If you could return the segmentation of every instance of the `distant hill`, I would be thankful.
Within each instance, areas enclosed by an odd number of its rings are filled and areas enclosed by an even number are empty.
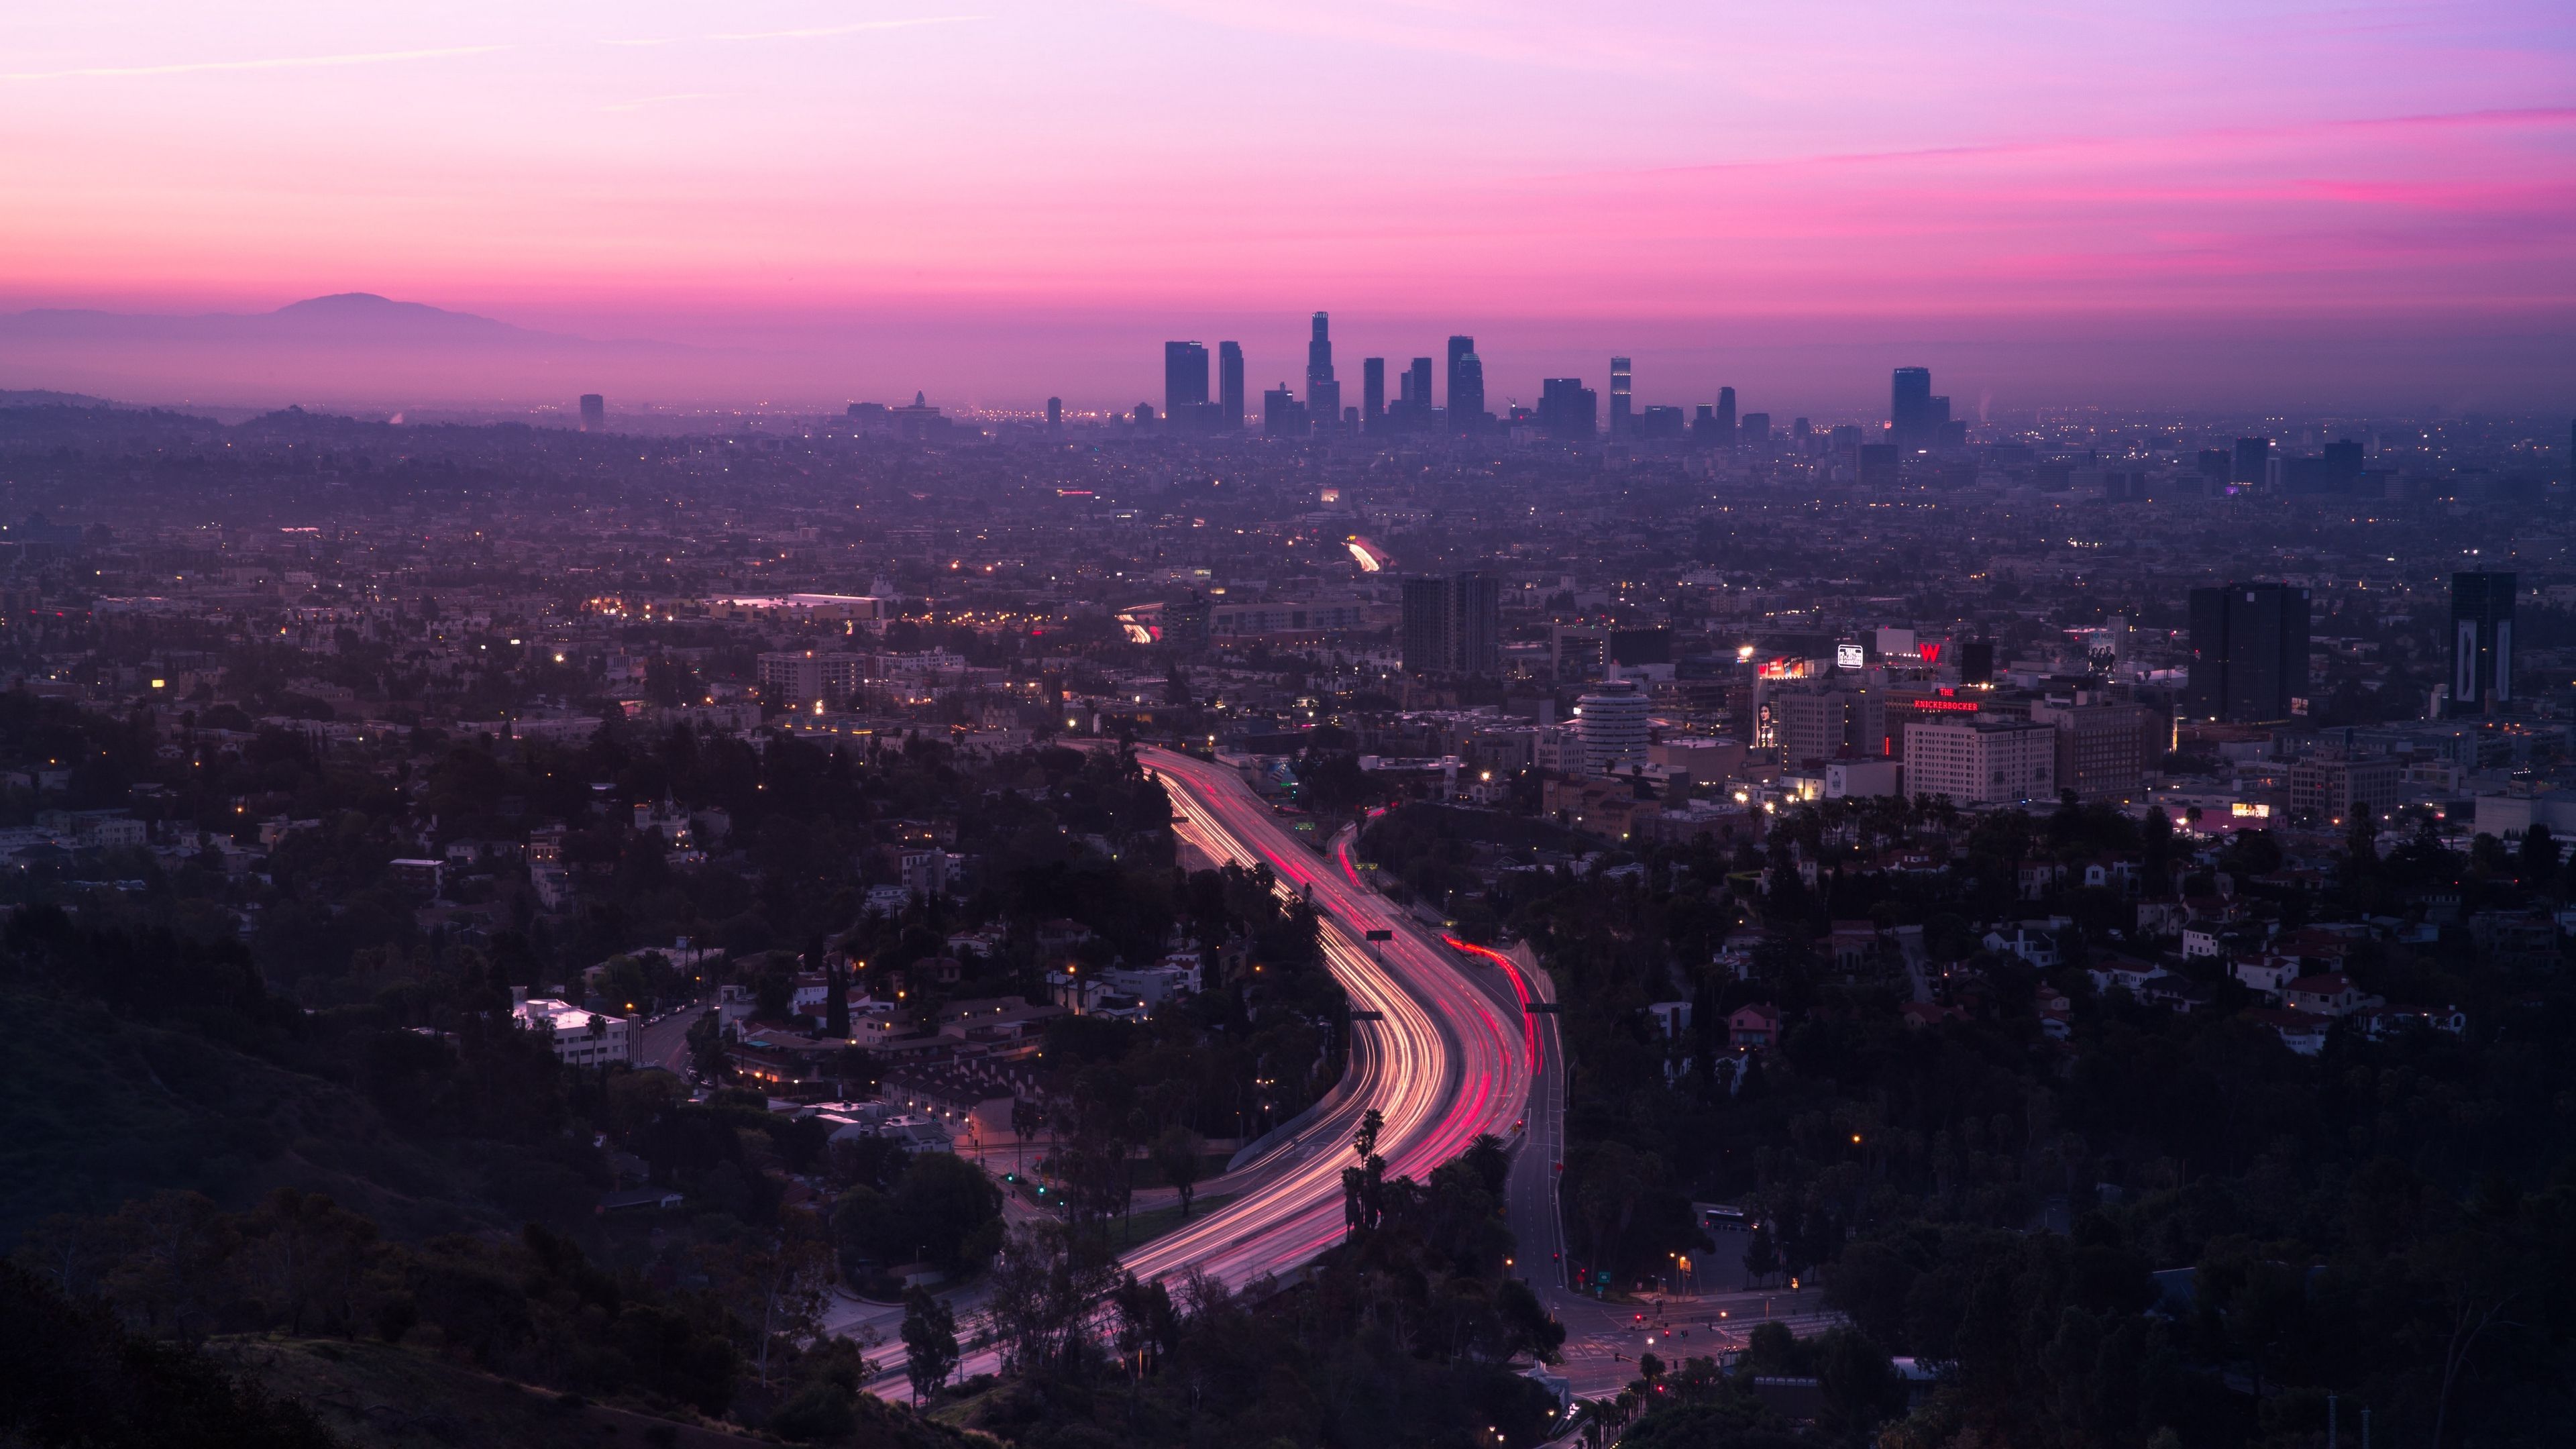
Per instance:
[[[135,408],[139,405],[85,394],[45,390],[20,390],[0,389],[0,408],[39,407],[53,406],[87,408]]]
[[[0,336],[30,341],[148,343],[233,343],[436,346],[597,345],[580,338],[528,330],[489,318],[366,293],[345,293],[306,299],[265,313],[131,314],[88,309],[37,309],[0,316]]]

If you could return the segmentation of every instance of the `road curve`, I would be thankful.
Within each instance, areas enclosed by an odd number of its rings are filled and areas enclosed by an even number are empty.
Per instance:
[[[1178,835],[1211,859],[1251,866],[1265,863],[1285,888],[1306,898],[1323,914],[1323,954],[1356,1008],[1378,1016],[1354,1022],[1353,1092],[1335,1112],[1258,1166],[1255,1183],[1229,1204],[1124,1255],[1124,1266],[1141,1279],[1174,1278],[1193,1266],[1233,1287],[1299,1267],[1341,1239],[1345,1227],[1341,1171],[1351,1164],[1349,1125],[1372,1107],[1384,1118],[1378,1147],[1390,1174],[1420,1179],[1488,1132],[1510,1141],[1521,1120],[1539,1062],[1540,1036],[1518,1006],[1528,999],[1526,982],[1510,963],[1457,950],[1362,884],[1343,847],[1329,861],[1299,841],[1233,768],[1157,748],[1139,748],[1138,760],[1167,789]],[[891,1340],[894,1314],[846,1305],[832,1316],[832,1332],[871,1328]],[[870,1353],[881,1369],[870,1388],[895,1392],[903,1354],[898,1343]],[[954,1299],[963,1327],[980,1327],[983,1292],[970,1290]],[[990,1347],[966,1355],[960,1374],[991,1371],[997,1355]],[[1376,929],[1393,933],[1382,943],[1365,939]]]

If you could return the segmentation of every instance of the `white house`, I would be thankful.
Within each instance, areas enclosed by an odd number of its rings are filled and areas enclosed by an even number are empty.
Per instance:
[[[591,1012],[558,999],[528,998],[524,988],[513,988],[513,1019],[524,1029],[547,1032],[558,1059],[573,1065],[594,1066],[633,1061],[631,1023],[625,1018]]]

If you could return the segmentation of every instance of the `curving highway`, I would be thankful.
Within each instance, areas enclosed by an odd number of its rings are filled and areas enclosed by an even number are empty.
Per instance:
[[[1521,1124],[1541,1063],[1541,1032],[1521,1008],[1530,999],[1528,979],[1509,958],[1457,950],[1363,885],[1341,840],[1329,861],[1298,840],[1231,767],[1160,749],[1139,748],[1139,762],[1164,784],[1174,809],[1176,834],[1213,860],[1268,867],[1285,890],[1307,898],[1323,916],[1322,950],[1356,1008],[1377,1017],[1353,1022],[1352,1091],[1335,1109],[1261,1160],[1229,1176],[1242,1191],[1224,1207],[1126,1254],[1123,1265],[1142,1279],[1172,1278],[1194,1266],[1235,1288],[1268,1274],[1285,1275],[1339,1241],[1345,1228],[1341,1171],[1351,1164],[1348,1141],[1359,1115],[1374,1108],[1384,1119],[1378,1146],[1390,1174],[1421,1178],[1488,1132],[1509,1140]],[[900,1311],[850,1303],[830,1315],[829,1331],[891,1338]],[[1553,1244],[1552,1161],[1535,1165],[1542,1182],[1534,1192],[1521,1190],[1532,1164],[1515,1164],[1515,1228],[1526,1204],[1545,1202],[1547,1241]],[[901,1347],[891,1343],[871,1355],[882,1370],[870,1387],[890,1393],[900,1385]],[[964,1329],[980,1328],[981,1291],[954,1299]],[[967,1355],[960,1375],[991,1370],[997,1356],[990,1349]],[[1391,938],[1373,943],[1366,936],[1382,929]]]
[[[1266,864],[1285,888],[1304,896],[1324,915],[1323,950],[1356,1007],[1383,1017],[1354,1024],[1355,1033],[1367,1033],[1367,1076],[1336,1119],[1376,1108],[1385,1120],[1379,1143],[1390,1174],[1420,1178],[1486,1133],[1508,1137],[1522,1117],[1535,1065],[1537,1039],[1516,1002],[1507,1006],[1475,978],[1496,973],[1449,948],[1401,911],[1367,890],[1340,849],[1329,862],[1300,842],[1231,767],[1157,749],[1139,749],[1139,759],[1166,787],[1176,812],[1176,832],[1208,856],[1245,865]],[[1193,1263],[1233,1285],[1300,1265],[1340,1239],[1343,1229],[1342,1169],[1349,1165],[1345,1134],[1327,1138],[1319,1130],[1307,1139],[1319,1149],[1275,1181],[1193,1226],[1141,1247],[1126,1262],[1141,1278],[1173,1273]],[[1392,939],[1371,944],[1367,932],[1391,930]]]

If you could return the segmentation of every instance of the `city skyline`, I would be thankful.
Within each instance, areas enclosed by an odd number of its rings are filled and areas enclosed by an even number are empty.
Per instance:
[[[1324,307],[1343,315],[1353,355],[1415,355],[1377,331],[1483,335],[1496,379],[1575,374],[1572,357],[1627,355],[1683,397],[1766,370],[1800,408],[1852,396],[1899,351],[2018,404],[2203,403],[2233,392],[2280,405],[2534,407],[2574,387],[2569,88],[2576,27],[2555,7],[2188,8],[2147,19],[1994,5],[1944,19],[1848,25],[1656,5],[1566,35],[1536,7],[1494,6],[1465,26],[1436,6],[1330,6],[1256,17],[1185,4],[863,13],[815,3],[518,12],[467,4],[428,20],[293,6],[245,18],[131,3],[15,20],[0,117],[12,140],[0,314],[47,306],[149,313],[262,311],[313,295],[360,289],[577,336],[670,344],[586,385],[685,402],[932,392],[1000,407],[1098,384],[1102,401],[1153,397],[1137,338],[1272,335],[1249,324]],[[4,384],[200,397],[224,374],[189,359],[13,343]],[[383,362],[301,369],[284,359],[276,387],[318,398],[313,378],[390,403],[537,397],[535,378],[426,375]],[[1297,155],[1268,159],[1266,138],[1295,121]]]

